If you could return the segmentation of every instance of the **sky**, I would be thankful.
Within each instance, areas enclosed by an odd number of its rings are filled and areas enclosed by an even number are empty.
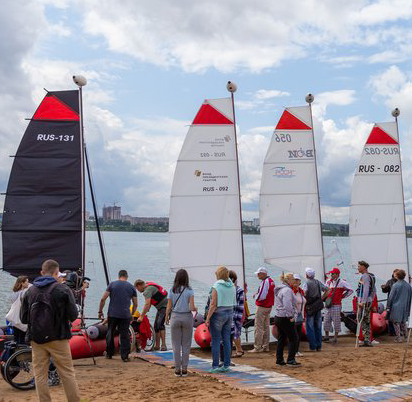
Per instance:
[[[77,89],[71,79],[73,74],[82,74],[89,80],[84,90],[84,116],[85,134],[99,207],[115,203],[122,207],[122,213],[137,216],[167,216],[175,164],[190,123],[205,98],[227,97],[226,82],[231,79],[239,86],[235,96],[243,214],[244,220],[257,217],[262,166],[272,133],[284,107],[304,105],[306,93],[314,93],[313,113],[323,222],[347,223],[353,175],[365,141],[374,122],[392,121],[391,109],[400,108],[399,127],[402,153],[407,223],[412,225],[412,2],[408,0],[348,0],[344,2],[324,0],[290,0],[286,2],[267,0],[210,0],[206,2],[193,0],[117,0],[4,0],[0,17],[0,191],[5,192],[14,154],[30,118],[47,90]],[[1,195],[0,209],[5,201]]]

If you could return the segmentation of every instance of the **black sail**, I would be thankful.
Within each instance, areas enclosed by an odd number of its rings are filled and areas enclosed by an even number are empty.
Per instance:
[[[24,134],[15,157],[6,193],[2,226],[3,256],[3,270],[14,276],[27,275],[31,279],[39,275],[42,263],[47,259],[55,259],[60,265],[61,269],[82,269],[84,225],[83,143],[80,123],[79,90],[66,91],[48,92],[34,114]]]

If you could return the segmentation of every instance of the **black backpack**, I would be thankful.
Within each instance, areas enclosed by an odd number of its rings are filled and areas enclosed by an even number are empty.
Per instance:
[[[52,303],[51,294],[54,289],[58,284],[57,282],[45,288],[32,287],[30,300],[31,302],[29,314],[30,330],[31,339],[35,342],[41,344],[49,342],[58,339],[58,327],[57,323],[56,310]]]

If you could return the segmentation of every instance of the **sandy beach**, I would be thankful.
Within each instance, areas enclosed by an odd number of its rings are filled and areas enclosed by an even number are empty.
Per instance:
[[[134,358],[128,363],[123,363],[118,355],[111,360],[107,360],[101,357],[96,359],[97,365],[91,366],[92,360],[76,360],[76,373],[83,401],[135,401],[139,400],[152,401],[169,401],[173,400],[190,401],[197,399],[205,400],[232,399],[238,401],[261,400],[263,399],[237,390],[214,379],[192,374],[185,378],[176,378],[172,370],[159,365],[153,364]],[[309,352],[307,342],[302,342],[301,347],[304,356],[298,359],[303,365],[298,368],[282,367],[276,366],[274,355],[276,345],[272,343],[270,353],[252,354],[245,353],[242,358],[234,359],[234,363],[245,364],[290,375],[324,389],[333,391],[340,389],[361,386],[376,385],[404,380],[412,379],[412,349],[408,355],[404,376],[400,377],[400,368],[405,344],[395,344],[392,337],[379,337],[380,344],[372,348],[362,348],[355,350],[354,346],[355,338],[351,336],[340,337],[338,346],[324,343],[322,352]],[[34,391],[17,391],[4,382],[0,381],[0,402],[25,401],[37,401]],[[51,387],[53,401],[65,401],[62,386]],[[200,357],[210,358],[210,351],[193,348],[192,353]]]
[[[405,344],[394,343],[394,337],[379,337],[380,344],[370,348],[361,348],[355,349],[355,336],[340,336],[338,345],[333,345],[329,343],[323,343],[322,352],[309,352],[308,342],[301,342],[300,349],[304,356],[297,359],[303,366],[294,368],[276,366],[275,357],[276,344],[271,343],[269,353],[251,354],[246,352],[242,358],[232,359],[236,363],[247,364],[267,370],[273,370],[302,380],[324,389],[333,391],[340,389],[360,386],[377,385],[403,380],[412,379],[412,346],[410,347],[403,377],[400,376],[400,370]],[[209,352],[197,350],[192,353],[202,357],[209,357]]]

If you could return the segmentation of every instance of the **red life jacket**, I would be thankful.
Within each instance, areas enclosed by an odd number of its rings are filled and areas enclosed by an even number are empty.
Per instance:
[[[168,293],[166,293],[168,292],[159,285],[153,282],[146,282],[146,286],[153,286],[157,288],[158,290],[151,299],[151,305],[156,305],[166,298]]]

